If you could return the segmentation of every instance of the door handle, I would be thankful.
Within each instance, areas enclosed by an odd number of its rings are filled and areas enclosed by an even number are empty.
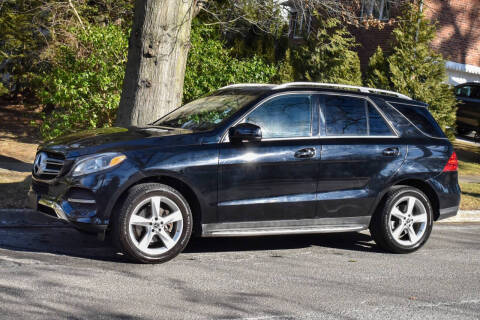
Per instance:
[[[315,149],[313,148],[305,148],[300,150],[299,150],[293,155],[297,158],[310,158],[314,156],[315,154]]]
[[[396,147],[391,147],[383,150],[383,152],[382,152],[384,156],[398,156],[399,154],[399,149]]]

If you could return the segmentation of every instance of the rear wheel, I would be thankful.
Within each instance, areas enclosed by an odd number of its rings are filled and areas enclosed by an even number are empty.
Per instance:
[[[192,230],[192,214],[187,201],[178,191],[166,185],[154,183],[136,185],[130,190],[115,220],[114,231],[115,241],[123,252],[130,258],[136,261],[146,263],[160,263],[168,261],[178,255],[186,246],[190,238]]]
[[[433,211],[430,203],[425,194],[416,188],[406,186],[393,189],[388,193],[384,202],[372,218],[370,229],[372,236],[377,244],[385,250],[395,253],[407,253],[415,251],[424,245],[428,239],[432,230],[433,220]]]

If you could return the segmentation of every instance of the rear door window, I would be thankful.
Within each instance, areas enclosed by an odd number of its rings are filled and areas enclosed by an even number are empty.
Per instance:
[[[325,134],[328,136],[393,136],[392,132],[385,120],[372,104],[361,98],[332,95],[323,96],[322,110],[325,121]]]
[[[368,119],[369,123],[369,135],[372,136],[392,136],[393,134],[391,130],[384,119],[372,104],[368,103],[368,107],[369,117]]]

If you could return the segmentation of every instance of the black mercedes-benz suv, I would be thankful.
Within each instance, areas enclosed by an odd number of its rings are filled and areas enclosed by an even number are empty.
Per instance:
[[[458,209],[460,196],[457,173],[457,159],[451,144],[429,112],[426,104],[397,93],[369,88],[317,83],[290,83],[281,85],[231,85],[183,106],[147,126],[86,131],[56,139],[39,147],[33,167],[33,176],[29,199],[32,207],[43,213],[66,220],[78,229],[107,236],[128,256],[137,261],[150,263],[167,261],[181,252],[193,234],[204,237],[252,236],[360,231],[369,229],[375,242],[383,249],[396,253],[412,252],[426,243],[434,221],[455,215]]]

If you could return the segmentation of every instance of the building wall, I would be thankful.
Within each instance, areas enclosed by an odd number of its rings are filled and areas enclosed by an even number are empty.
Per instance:
[[[386,54],[390,49],[389,43],[391,39],[391,33],[395,25],[385,25],[382,29],[374,28],[357,28],[351,27],[350,31],[355,37],[359,46],[357,50],[360,60],[362,72],[366,71],[370,57],[375,53],[376,49],[380,46]]]
[[[432,44],[432,47],[442,54],[445,59],[463,64],[467,64],[475,66],[480,66],[480,0],[425,0],[424,7],[425,16],[432,21],[437,22],[437,35]]]
[[[424,12],[427,18],[437,23],[437,35],[431,46],[448,61],[447,66],[448,82],[454,85],[469,81],[480,81],[480,69],[475,67],[480,67],[480,0],[424,0]],[[358,50],[361,63],[362,71],[366,70],[370,56],[373,54],[378,46],[388,52],[391,38],[391,32],[395,26],[389,24],[382,29],[373,28],[367,29],[351,29],[360,45]]]

